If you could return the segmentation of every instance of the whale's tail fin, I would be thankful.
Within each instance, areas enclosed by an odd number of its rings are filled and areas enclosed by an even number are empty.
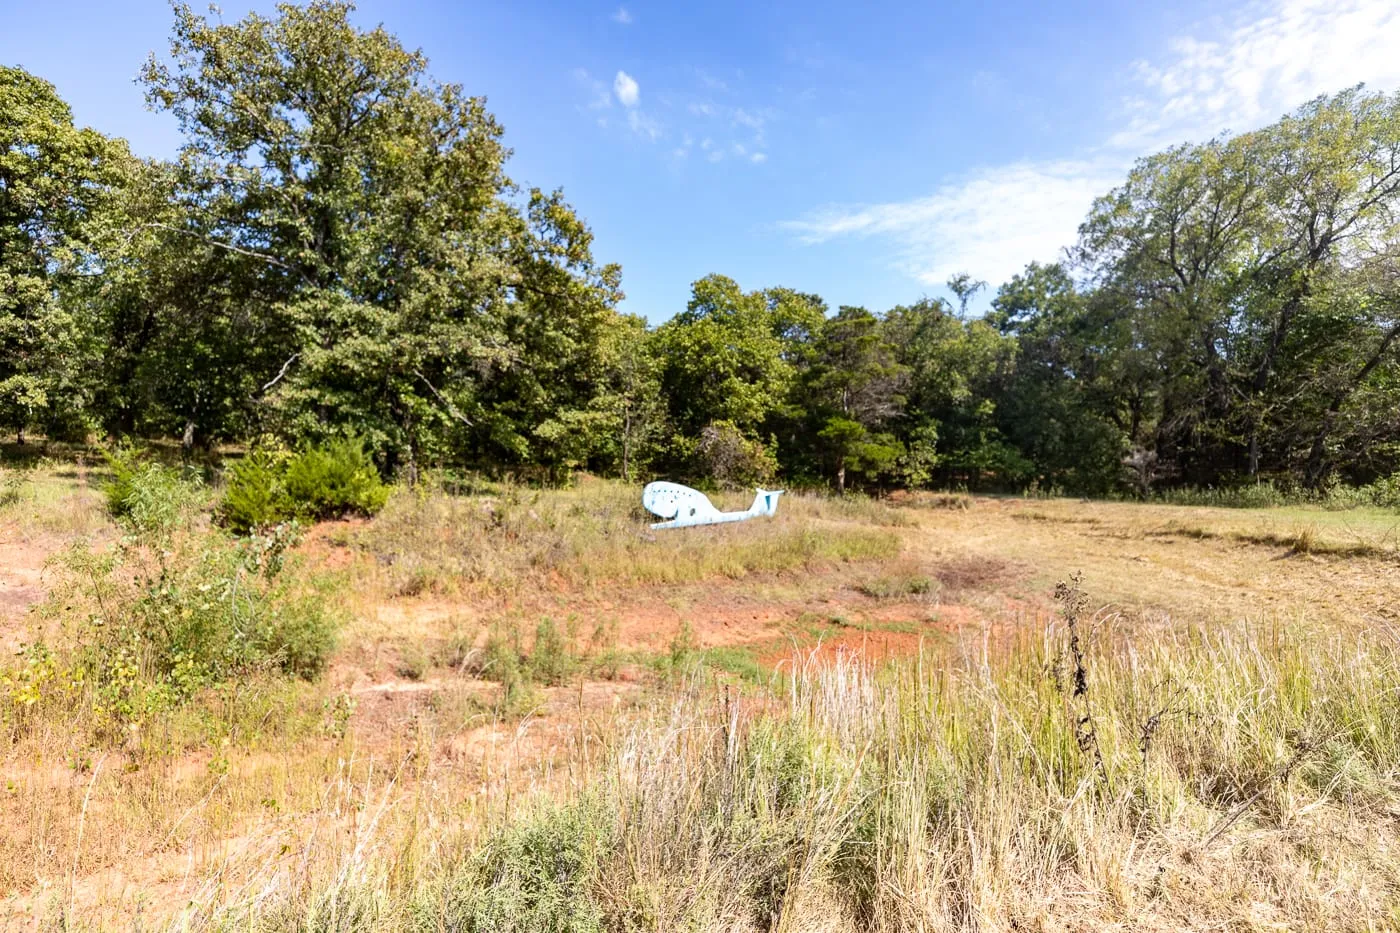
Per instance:
[[[771,491],[758,488],[756,492],[756,496],[753,505],[750,510],[755,515],[771,516],[775,514],[779,497],[783,494],[784,490]]]

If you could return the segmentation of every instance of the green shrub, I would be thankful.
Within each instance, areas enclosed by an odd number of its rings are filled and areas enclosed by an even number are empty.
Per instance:
[[[229,469],[226,487],[218,509],[219,517],[226,526],[241,534],[278,524],[286,519],[292,511],[282,483],[282,474],[286,460],[265,452],[254,452],[233,464]]]
[[[537,625],[535,641],[528,662],[528,673],[532,679],[547,686],[557,686],[567,681],[578,669],[579,661],[572,645],[573,639],[571,630],[561,631],[550,618],[545,618]]]
[[[381,480],[374,464],[361,442],[344,438],[319,447],[306,448],[289,462],[283,481],[286,494],[298,516],[319,519],[339,517],[350,514],[373,515],[382,509],[391,490]]]
[[[130,529],[139,534],[162,536],[169,534],[189,521],[205,501],[204,485],[198,473],[164,465],[151,459],[145,452],[131,446],[122,446],[103,453],[113,475],[112,479],[104,485],[103,490],[109,512]]]
[[[1383,508],[1400,509],[1400,472],[1387,477],[1382,478],[1354,490],[1355,494],[1364,503]]]
[[[280,542],[235,542],[220,534],[184,534],[174,536],[158,548],[125,545],[97,554],[78,544],[57,561],[61,574],[45,609],[65,621],[69,638],[63,680],[86,686],[99,729],[110,729],[170,709],[203,688],[266,674],[311,678],[323,671],[334,645],[338,626],[327,594],[281,573]]]
[[[28,480],[27,471],[10,468],[0,470],[0,509],[16,504],[23,498]]]
[[[267,527],[293,518],[315,520],[343,517],[351,514],[372,515],[383,509],[391,488],[382,482],[372,460],[359,440],[343,439],[316,447],[309,447],[287,459],[264,453],[252,454],[230,467],[227,487],[219,507],[219,516],[226,526],[241,533]]]
[[[112,479],[102,485],[102,489],[109,512],[115,517],[123,517],[127,511],[127,500],[131,493],[135,474],[145,464],[142,452],[131,446],[123,444],[111,449],[103,449],[101,453],[108,467],[112,472]]]
[[[501,933],[549,930],[558,933],[591,933],[605,929],[604,914],[593,890],[603,868],[600,857],[610,849],[612,829],[606,810],[585,800],[568,806],[543,809],[491,836],[481,851],[432,897],[416,905],[422,928]]]
[[[1268,508],[1305,505],[1315,505],[1340,510],[1371,506],[1383,508],[1400,509],[1400,473],[1362,486],[1348,486],[1339,481],[1318,490],[1278,484],[1270,480],[1229,487],[1184,487],[1154,491],[1152,499],[1168,504],[1231,508]]]

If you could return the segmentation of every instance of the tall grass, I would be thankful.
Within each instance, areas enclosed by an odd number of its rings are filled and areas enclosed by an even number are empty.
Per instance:
[[[657,712],[620,731],[579,791],[519,805],[474,844],[435,849],[410,878],[348,849],[317,886],[261,889],[257,899],[195,909],[195,924],[241,928],[524,930],[933,930],[1135,928],[1379,929],[1400,923],[1400,828],[1400,657],[1393,631],[1340,637],[1282,626],[1137,630],[1119,619],[1086,616],[1076,607],[1066,620],[995,643],[970,643],[952,657],[928,655],[877,668],[852,656],[793,662],[776,694],[718,695],[696,679],[663,700]]]
[[[1400,510],[1400,474],[1360,486],[1331,485],[1318,490],[1312,490],[1291,486],[1283,486],[1267,481],[1229,487],[1185,487],[1157,490],[1151,499],[1167,504],[1230,508],[1263,508],[1310,505],[1333,509],[1372,507]]]
[[[353,543],[374,557],[384,584],[393,592],[409,595],[430,591],[453,592],[476,589],[515,590],[525,581],[587,585],[603,582],[662,584],[688,582],[710,577],[741,578],[751,573],[780,571],[835,562],[889,558],[898,552],[900,540],[890,527],[909,521],[903,514],[871,501],[841,501],[801,495],[784,498],[777,516],[740,524],[653,532],[632,487],[591,480],[567,491],[538,491],[507,485],[491,496],[455,496],[429,488],[399,491],[378,518],[353,536]]]

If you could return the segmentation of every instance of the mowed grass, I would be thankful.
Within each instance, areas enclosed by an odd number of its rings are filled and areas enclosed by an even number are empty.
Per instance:
[[[1400,624],[1400,513],[1368,507],[1341,511],[1312,506],[1246,509],[1052,499],[978,498],[966,509],[909,508],[919,526],[907,553],[967,561],[1011,561],[1028,571],[1008,593],[1028,603],[1042,598],[1064,574],[1079,568],[1093,581],[1095,597],[1128,610],[1205,623],[1247,619],[1355,628]]]

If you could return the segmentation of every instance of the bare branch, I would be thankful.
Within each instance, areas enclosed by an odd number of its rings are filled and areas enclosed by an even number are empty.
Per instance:
[[[458,408],[449,400],[443,396],[433,384],[418,370],[414,370],[413,374],[419,378],[452,416],[468,427],[474,427],[474,423],[460,412]]]
[[[294,354],[286,361],[282,364],[281,368],[275,377],[261,387],[260,393],[265,393],[283,379],[290,367],[299,357],[300,352]]]
[[[270,255],[230,244],[208,236],[172,225],[159,222],[151,222],[137,226],[128,238],[128,243],[141,229],[154,228],[162,229],[204,241],[213,246],[256,259],[297,274],[305,281],[310,281],[304,272]]]

